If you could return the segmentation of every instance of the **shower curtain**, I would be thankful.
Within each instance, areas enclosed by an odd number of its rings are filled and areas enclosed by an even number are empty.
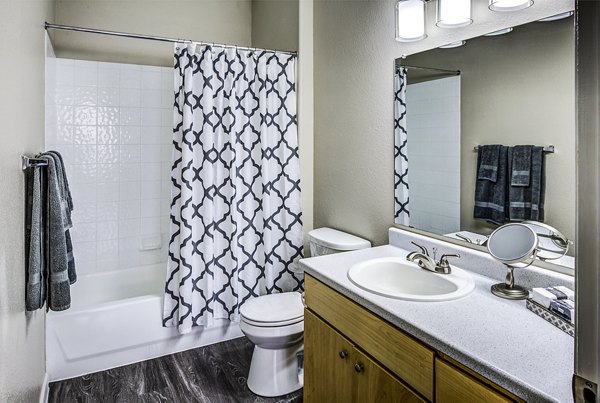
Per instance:
[[[248,51],[214,46],[177,44],[175,48],[175,89],[171,221],[167,280],[165,290],[163,325],[177,327],[180,333],[188,333],[193,326],[210,326],[215,319],[239,320],[239,307],[251,298],[270,293],[301,290],[303,278],[295,272],[303,249],[297,136],[295,55],[262,50]]]
[[[407,68],[399,68],[394,75],[394,160],[395,167],[394,174],[395,183],[394,185],[395,191],[395,223],[409,226],[409,197],[408,174],[407,139],[406,110],[406,78]]]

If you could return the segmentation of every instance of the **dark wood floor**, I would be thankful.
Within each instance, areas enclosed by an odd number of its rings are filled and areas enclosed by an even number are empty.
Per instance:
[[[189,402],[224,403],[236,402],[275,403],[302,403],[302,390],[277,398],[264,398],[251,394],[246,382],[254,345],[244,337],[221,343],[175,354],[63,381],[50,383],[49,403],[92,402],[110,403],[161,402],[185,403]]]

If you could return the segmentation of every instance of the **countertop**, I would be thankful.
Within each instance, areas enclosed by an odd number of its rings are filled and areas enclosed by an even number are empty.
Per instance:
[[[571,381],[574,369],[574,339],[527,309],[524,301],[512,301],[499,298],[491,294],[490,286],[499,281],[471,272],[476,288],[470,295],[456,300],[439,302],[413,302],[381,296],[365,290],[353,284],[347,277],[347,272],[353,264],[374,258],[394,256],[405,257],[408,251],[389,245],[362,250],[304,259],[300,263],[307,273],[440,352],[445,354],[518,396],[532,402],[548,401],[557,402],[572,402]],[[465,267],[461,267],[460,262],[454,266],[470,271]]]

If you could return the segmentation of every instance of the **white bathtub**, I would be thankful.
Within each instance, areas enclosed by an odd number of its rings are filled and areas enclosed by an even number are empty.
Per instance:
[[[50,381],[60,380],[153,358],[242,336],[238,325],[225,320],[210,328],[197,328],[182,337],[175,329],[162,327],[162,306],[166,264],[160,264],[81,276],[71,289],[72,304],[69,310],[62,312],[50,312],[47,316],[47,370]]]

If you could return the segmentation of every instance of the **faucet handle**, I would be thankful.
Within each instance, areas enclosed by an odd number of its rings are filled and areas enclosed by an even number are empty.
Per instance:
[[[420,249],[423,254],[429,257],[429,254],[427,248],[413,241],[411,241],[411,243]]]
[[[448,258],[460,258],[460,255],[458,254],[443,254],[440,258],[438,265],[440,267],[449,267],[449,265]]]

